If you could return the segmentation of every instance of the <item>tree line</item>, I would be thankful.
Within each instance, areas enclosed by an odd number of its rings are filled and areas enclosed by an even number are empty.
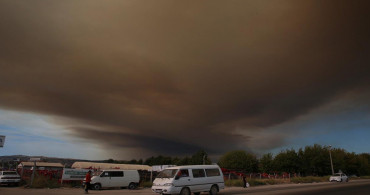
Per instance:
[[[304,176],[320,176],[331,175],[331,166],[329,152],[330,149],[332,157],[334,172],[339,172],[339,170],[349,175],[355,175],[359,176],[370,175],[370,153],[365,153],[359,154],[347,152],[346,150],[339,148],[328,149],[330,148],[316,144],[314,145],[301,148],[297,151],[293,149],[288,149],[275,155],[271,153],[264,154],[260,157],[242,150],[230,151],[221,156],[217,164],[222,168],[248,173],[266,173],[270,174],[287,172],[285,173],[295,173]],[[143,164],[151,166],[156,165],[184,165],[207,164],[211,164],[212,162],[204,150],[201,150],[191,156],[182,158],[165,156],[160,155],[155,157],[153,156],[145,160],[117,161],[110,159],[110,163],[118,163]]]

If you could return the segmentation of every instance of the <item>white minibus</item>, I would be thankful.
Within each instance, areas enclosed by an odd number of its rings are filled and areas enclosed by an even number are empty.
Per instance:
[[[220,189],[224,189],[224,180],[222,172],[218,165],[192,165],[190,166],[183,166],[171,167],[161,171],[153,182],[152,189],[153,192],[161,194],[172,194],[189,195],[192,193],[198,195],[202,192],[208,192],[212,195],[216,195]]]
[[[114,187],[126,187],[130,189],[134,189],[139,185],[139,181],[140,179],[139,174],[137,170],[120,170],[115,169],[111,170],[104,170],[100,173],[92,177],[90,184],[91,184],[92,188],[96,190],[100,190],[101,188]]]

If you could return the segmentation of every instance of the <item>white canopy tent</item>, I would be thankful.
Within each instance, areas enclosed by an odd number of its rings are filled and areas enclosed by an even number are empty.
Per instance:
[[[104,163],[86,162],[75,162],[74,164],[73,162],[72,168],[79,169],[96,169],[100,170],[109,169],[115,169],[134,170],[139,170],[152,171],[152,167],[151,167],[147,165],[127,164],[118,164]]]

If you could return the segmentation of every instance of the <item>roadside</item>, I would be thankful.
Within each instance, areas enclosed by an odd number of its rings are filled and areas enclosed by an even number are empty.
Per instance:
[[[316,183],[294,184],[290,184],[268,185],[252,187],[246,189],[239,187],[227,187],[218,194],[223,195],[253,194],[259,195],[260,194],[266,195],[273,194],[291,194],[321,190],[334,189],[340,189],[352,186],[353,187],[365,185],[370,186],[370,179],[357,179],[359,180],[354,180],[347,183],[327,182]],[[83,194],[82,188],[66,188],[46,189],[48,188],[40,189],[33,189],[21,187],[0,187],[0,195],[18,195],[22,194],[33,195],[66,195]],[[128,195],[132,194],[145,195],[155,195],[150,188],[141,188],[136,190],[120,189],[93,191],[93,190],[88,193],[92,194],[115,194]],[[204,194],[209,194],[207,193],[201,193]]]

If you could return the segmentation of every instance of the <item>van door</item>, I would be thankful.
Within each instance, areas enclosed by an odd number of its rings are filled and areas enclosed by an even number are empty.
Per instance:
[[[207,191],[210,190],[206,188],[209,186],[206,186],[206,180],[205,173],[204,169],[192,169],[191,168],[193,177],[192,180],[191,191],[197,191],[195,192],[203,191]]]
[[[110,183],[111,181],[111,187],[124,187],[125,185],[123,179],[124,181],[123,175],[124,177],[123,171],[112,171],[110,172],[111,174],[111,178]]]
[[[188,186],[190,187],[192,183],[190,182],[192,182],[191,178],[189,174],[189,170],[187,169],[182,169],[178,171],[176,177],[175,175],[175,180],[173,180],[173,182],[174,186],[179,187],[183,187]]]
[[[99,181],[102,187],[111,187],[111,177],[110,172],[106,171],[104,171],[100,176]]]

